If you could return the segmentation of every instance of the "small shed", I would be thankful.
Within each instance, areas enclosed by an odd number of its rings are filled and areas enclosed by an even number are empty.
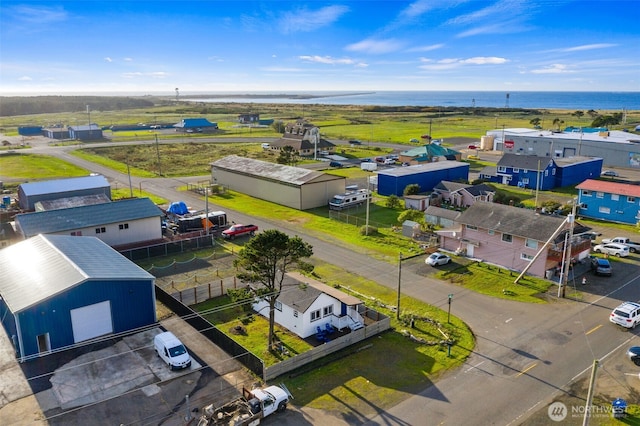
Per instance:
[[[429,201],[430,197],[426,195],[405,195],[404,197],[405,209],[410,209],[422,211],[426,210],[429,205]]]
[[[95,237],[79,237],[56,235],[39,235],[28,240],[17,243],[0,251],[0,320],[13,344],[16,355],[22,360],[35,355],[44,354],[101,336],[122,333],[156,323],[155,285],[153,276]]]
[[[420,235],[421,231],[420,226],[420,224],[414,221],[406,220],[405,220],[402,225],[402,235],[409,238],[414,238]]]
[[[45,201],[80,196],[104,194],[110,201],[111,197],[111,188],[109,183],[105,177],[101,175],[92,175],[80,177],[26,183],[19,185],[18,190],[19,207],[24,211],[33,211],[35,208],[35,203],[39,201]]]

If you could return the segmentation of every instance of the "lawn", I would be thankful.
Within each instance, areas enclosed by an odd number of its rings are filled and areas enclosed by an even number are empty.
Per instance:
[[[401,320],[397,320],[394,308],[397,295],[395,291],[336,267],[314,259],[314,277],[354,295],[376,310],[390,317],[393,329],[317,361],[280,379],[292,390],[297,405],[364,416],[374,414],[374,407],[389,408],[428,386],[444,371],[461,365],[475,346],[473,334],[459,318],[452,316],[447,324],[447,312],[407,296],[401,296],[402,313]],[[268,321],[257,314],[249,316],[243,308],[229,304],[228,298],[219,298],[194,306],[196,310],[203,312],[209,320],[252,352],[264,358],[267,365],[277,362],[277,358],[266,350]],[[291,353],[300,353],[306,350],[306,343],[289,332],[278,328],[277,334]],[[456,343],[449,349],[440,343],[444,338],[443,332]],[[419,343],[406,337],[402,332],[409,332],[417,338],[423,339],[428,343]],[[413,329],[409,325],[411,317],[416,318]],[[239,334],[236,325],[242,325],[245,330]],[[349,283],[342,286],[337,283]]]
[[[16,179],[24,179],[25,181],[63,178],[84,176],[88,176],[90,172],[87,170],[62,160],[43,155],[19,153],[7,154],[0,155],[0,173],[2,176],[9,177]]]

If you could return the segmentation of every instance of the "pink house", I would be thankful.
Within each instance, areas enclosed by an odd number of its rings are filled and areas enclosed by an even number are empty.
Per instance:
[[[505,205],[477,201],[457,218],[455,227],[438,231],[442,248],[516,271],[522,271],[541,249],[541,254],[531,266],[527,273],[535,276],[544,277],[561,262],[565,235],[570,226],[563,217],[539,214],[534,211]],[[576,235],[572,244],[572,258],[579,259],[588,256],[591,242]],[[560,229],[560,233],[547,247],[543,248],[544,244]]]
[[[469,207],[477,201],[483,201],[492,202],[495,194],[495,190],[486,184],[481,184],[473,185],[448,181],[442,181],[434,187],[433,192],[437,194],[444,201],[458,207]]]

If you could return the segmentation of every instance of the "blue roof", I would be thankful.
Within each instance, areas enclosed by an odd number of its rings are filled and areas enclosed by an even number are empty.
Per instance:
[[[81,190],[97,188],[110,187],[109,183],[105,177],[101,175],[90,175],[92,176],[87,176],[72,178],[26,183],[20,185],[21,190],[26,196],[30,196],[42,194],[62,193],[77,190]]]
[[[188,119],[184,119],[179,123],[175,124],[174,127],[183,128],[188,128],[209,127],[217,127],[217,123],[213,123],[209,122],[206,118],[190,118]]]
[[[15,222],[27,238],[39,234],[48,234],[107,224],[162,216],[160,209],[148,198],[138,198],[98,204],[79,206],[70,208],[36,212],[15,215]]]
[[[153,282],[153,276],[97,238],[59,235],[39,235],[0,250],[0,294],[12,313],[17,313],[89,280],[129,280]]]

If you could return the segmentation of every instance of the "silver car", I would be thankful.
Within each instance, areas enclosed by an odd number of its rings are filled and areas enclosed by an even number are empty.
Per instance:
[[[625,245],[616,243],[608,243],[604,244],[600,244],[593,247],[593,251],[596,253],[601,253],[609,255],[613,255],[619,257],[624,257],[629,256],[629,247]]]
[[[436,252],[429,256],[425,259],[425,263],[432,266],[444,265],[449,263],[451,262],[451,258],[447,255],[442,253]]]

